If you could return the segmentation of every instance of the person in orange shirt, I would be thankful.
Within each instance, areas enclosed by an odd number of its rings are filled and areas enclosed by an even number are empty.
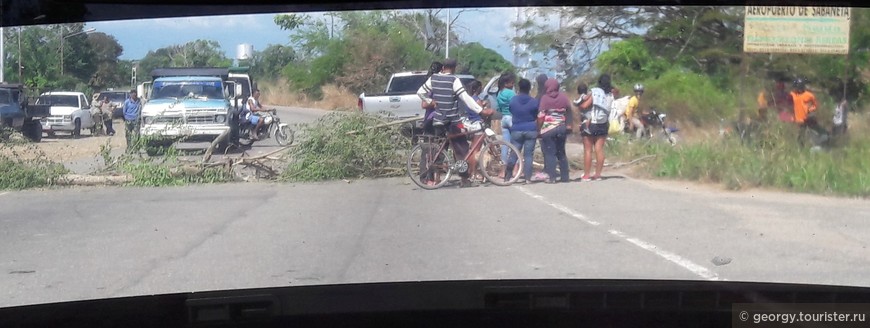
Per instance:
[[[827,131],[821,127],[815,117],[815,112],[818,106],[816,99],[813,93],[806,89],[806,81],[800,78],[794,81],[794,91],[790,92],[793,100],[794,118],[794,122],[800,126],[800,133],[797,140],[803,145],[803,139],[808,127],[822,136],[827,136]]]

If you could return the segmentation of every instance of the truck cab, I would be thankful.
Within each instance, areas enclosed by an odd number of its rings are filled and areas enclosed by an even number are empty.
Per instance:
[[[175,141],[203,141],[212,142],[223,133],[232,129],[233,104],[241,87],[228,80],[229,71],[225,68],[164,68],[152,70],[152,81],[142,85],[146,99],[141,112],[142,124],[140,130],[141,136],[150,137],[146,149],[164,148]],[[220,147],[226,147],[229,140],[221,142]]]
[[[20,84],[14,84],[0,83],[0,126],[10,128],[20,132],[27,138],[35,142],[41,141],[43,132],[40,120],[50,115],[50,106],[29,104],[26,95],[24,87]]]
[[[228,69],[228,79],[236,84],[236,85],[241,86],[241,91],[237,96],[232,106],[238,111],[244,106],[244,102],[252,95],[253,90],[255,90],[256,86],[249,74],[249,67],[232,67]]]

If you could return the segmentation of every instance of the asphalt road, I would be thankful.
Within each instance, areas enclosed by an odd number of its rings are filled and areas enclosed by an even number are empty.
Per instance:
[[[308,108],[279,106],[264,106],[267,108],[275,108],[277,112],[277,116],[285,123],[290,124],[291,128],[298,134],[295,124],[306,123],[313,123],[320,117],[330,112],[328,111]],[[252,156],[263,154],[277,149],[280,147],[274,139],[270,138],[255,142],[250,149],[246,149],[247,153]],[[210,143],[182,143],[178,145],[178,149],[204,149],[208,147]],[[300,138],[299,134],[295,136]]]
[[[234,184],[163,188],[81,188],[39,191],[7,192],[0,194],[0,306],[186,291],[359,282],[507,278],[635,278],[789,282],[869,286],[870,202],[759,191],[736,193],[686,183],[638,181],[614,175],[604,181],[550,185],[540,184],[506,187],[450,188],[432,191],[419,190],[405,178],[305,184]]]

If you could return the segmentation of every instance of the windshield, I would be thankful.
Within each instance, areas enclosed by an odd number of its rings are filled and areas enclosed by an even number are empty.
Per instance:
[[[369,4],[317,12],[286,12],[299,7],[257,8],[256,14],[115,20],[5,28],[5,80],[41,96],[35,103],[78,107],[79,97],[56,93],[101,91],[119,103],[129,93],[127,106],[99,106],[43,118],[48,106],[29,106],[26,124],[16,121],[13,143],[0,140],[0,306],[236,288],[474,279],[626,279],[779,282],[870,287],[870,112],[870,8],[762,6],[579,6],[563,1],[544,6],[436,8],[365,9]],[[467,94],[494,89],[498,96],[473,99],[437,82],[421,100],[416,94],[434,63],[454,62]],[[241,83],[248,99],[225,99],[241,71],[257,84]],[[185,8],[148,4],[172,14]]]
[[[127,98],[127,94],[124,92],[102,92],[104,93],[100,93],[100,100],[104,97],[109,98],[107,99],[111,102],[118,103],[123,103]]]
[[[408,93],[409,94],[415,94],[426,81],[428,76],[424,75],[412,75],[410,76],[400,76],[394,77],[390,80],[390,84],[387,93],[394,94]],[[475,79],[467,78],[462,78],[461,80],[464,86]]]
[[[13,92],[12,90],[8,89],[0,88],[0,104],[13,104],[17,102],[17,99],[15,99],[14,95],[17,95],[17,92]]]
[[[151,97],[154,99],[167,98],[186,98],[184,97],[195,98],[220,99],[223,94],[222,83],[218,81],[188,81],[180,82],[158,81],[153,84]]]
[[[79,107],[79,97],[75,95],[42,95],[36,100],[36,104],[43,105],[61,106],[74,107]]]

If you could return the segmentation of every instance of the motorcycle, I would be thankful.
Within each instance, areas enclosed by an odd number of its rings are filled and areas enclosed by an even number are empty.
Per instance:
[[[292,131],[288,124],[282,123],[276,113],[275,108],[267,111],[258,113],[264,121],[263,125],[257,134],[258,140],[263,140],[267,138],[274,137],[277,142],[280,146],[286,146],[292,144],[294,136]],[[239,136],[239,143],[243,146],[249,146],[253,144],[255,140],[251,138],[251,131],[256,128],[256,124],[251,124],[250,120],[245,119],[240,123]]]
[[[674,127],[669,127],[666,123],[667,114],[661,112],[654,107],[651,107],[648,113],[642,114],[640,118],[645,128],[644,129],[643,136],[649,139],[654,139],[654,129],[661,129],[663,138],[668,141],[672,145],[676,145],[677,141],[676,133],[678,129]]]

